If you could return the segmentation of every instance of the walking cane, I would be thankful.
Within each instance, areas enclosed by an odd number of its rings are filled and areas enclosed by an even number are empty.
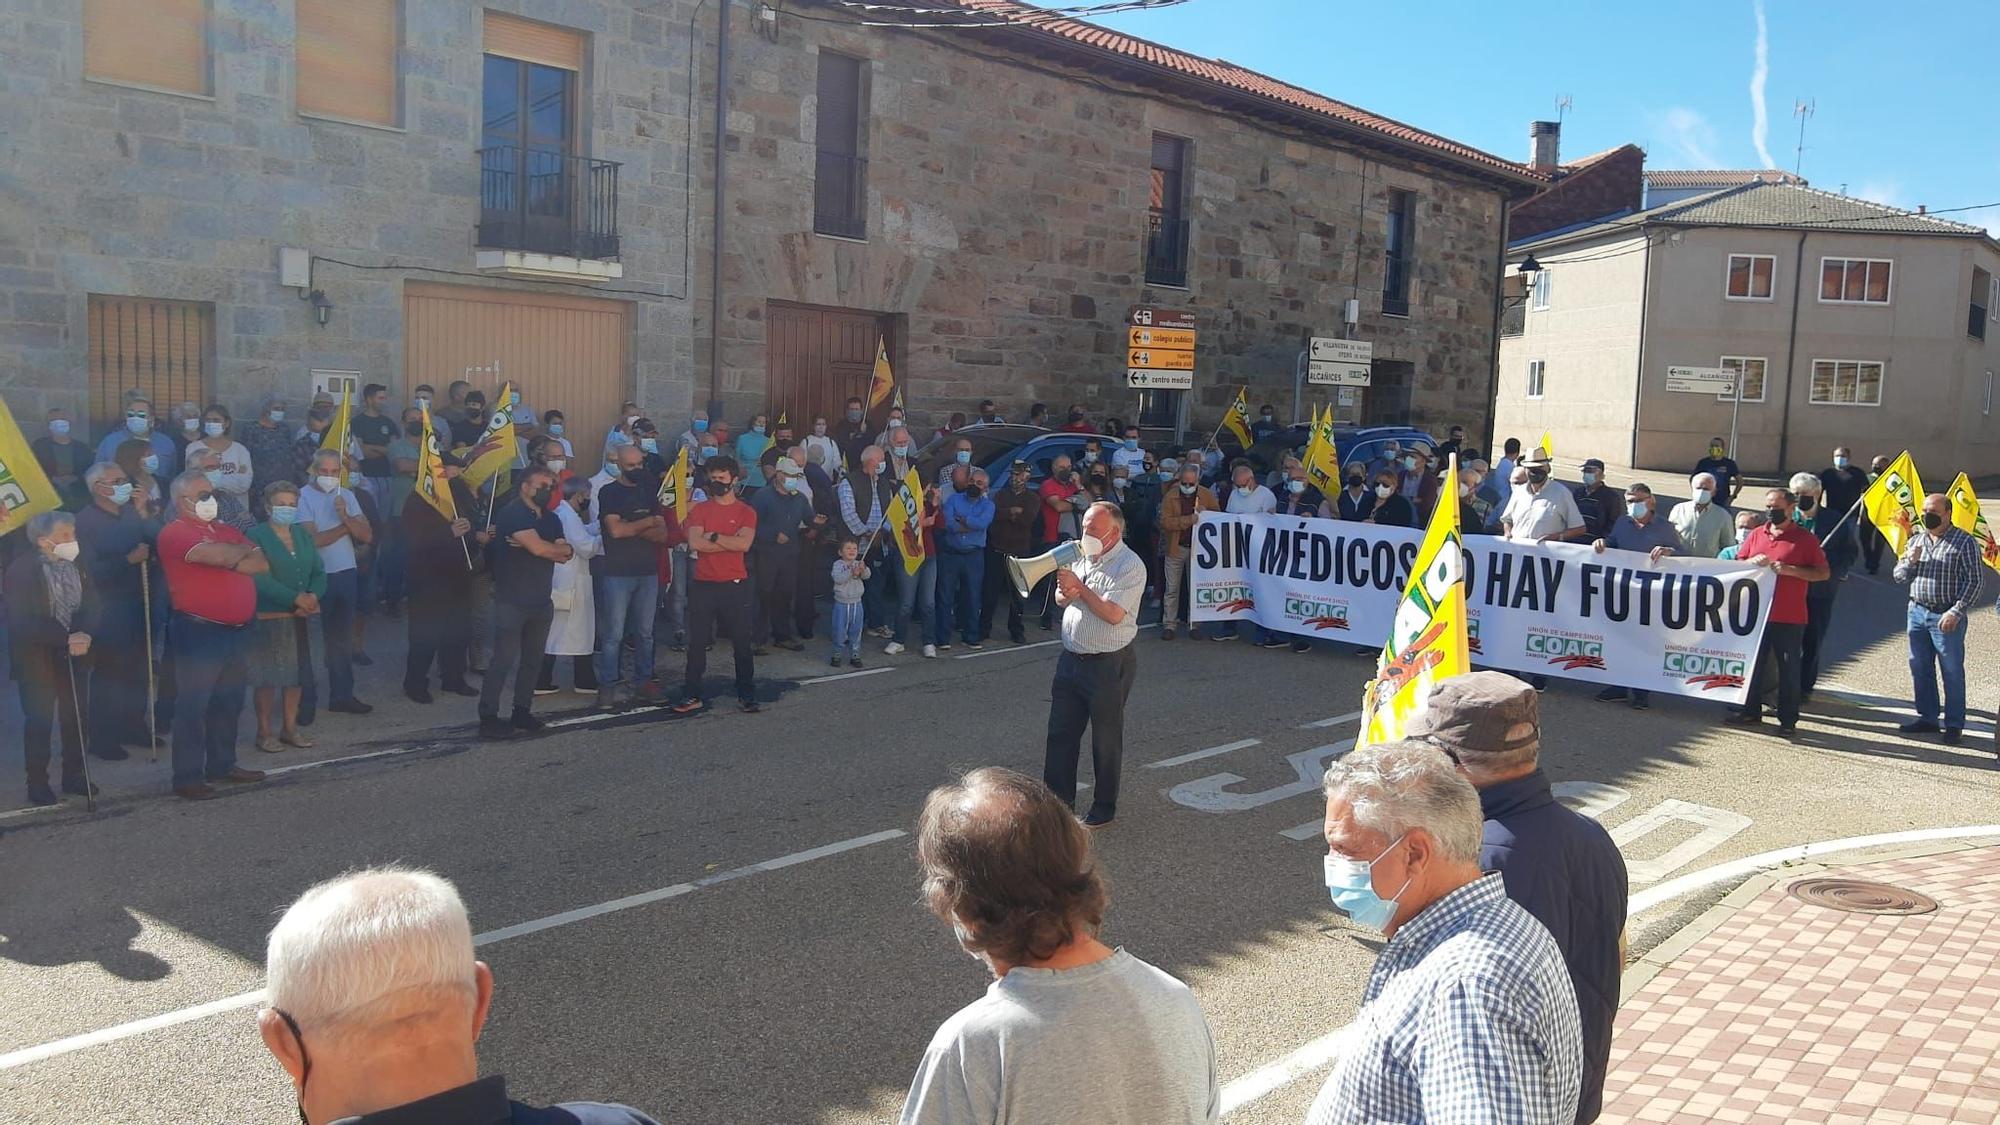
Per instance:
[[[156,693],[156,684],[152,632],[149,568],[147,563],[141,562],[141,570],[143,610],[145,615],[144,628],[144,638],[148,681],[146,703],[146,716],[149,744],[149,761],[157,764]]]
[[[83,768],[83,777],[87,811],[95,813],[97,809],[95,798],[95,788],[91,781],[88,763],[89,755],[85,749],[87,743],[80,702],[76,687],[74,656],[65,649],[65,655],[72,698],[73,715],[76,721],[77,753]]]

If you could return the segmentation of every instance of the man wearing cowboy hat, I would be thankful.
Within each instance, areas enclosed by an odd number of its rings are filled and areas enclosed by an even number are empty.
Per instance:
[[[1524,487],[1514,489],[1500,520],[1503,537],[1515,542],[1577,541],[1588,538],[1590,533],[1570,489],[1551,481],[1551,458],[1546,449],[1538,446],[1520,462],[1527,472],[1527,481]]]

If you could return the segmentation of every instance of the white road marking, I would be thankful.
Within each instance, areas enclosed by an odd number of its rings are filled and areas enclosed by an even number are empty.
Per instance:
[[[826,682],[838,681],[886,673],[894,670],[893,666],[869,668],[843,673],[826,675],[804,679],[797,682],[802,686]]]
[[[412,746],[389,749],[316,761],[294,763],[265,770],[267,777],[358,761],[408,754],[426,748],[421,746]]]
[[[1287,755],[1286,760],[1295,774],[1297,780],[1252,793],[1231,792],[1228,787],[1247,779],[1233,773],[1218,773],[1183,783],[1169,790],[1168,795],[1175,802],[1200,811],[1218,813],[1246,811],[1279,801],[1317,791],[1321,784],[1327,762],[1353,750],[1352,744],[1343,742],[1323,745]]]
[[[29,806],[17,809],[0,812],[0,819],[19,817],[37,813],[58,811],[66,806],[62,804],[42,806]]]
[[[1844,851],[1905,843],[2000,836],[2000,823],[1966,827],[1920,829],[1874,834],[1813,842],[1760,853],[1687,874],[1631,896],[1628,906],[1628,916],[1636,916],[1697,890],[1756,872],[1766,867]]]
[[[694,880],[567,911],[476,935],[473,940],[478,947],[681,896],[703,888],[755,874],[774,871],[905,836],[905,831],[893,829],[856,837],[700,877]],[[6,1053],[0,1056],[0,1072],[225,1012],[251,1007],[261,1003],[265,993],[260,989]]]
[[[1298,728],[1304,730],[1337,726],[1349,722],[1356,721],[1362,717],[1362,712],[1356,711],[1346,714],[1300,724]]]
[[[978,658],[1010,652],[1015,652],[1062,644],[1060,638],[1017,645],[1010,644],[1005,647],[990,647],[983,650],[954,655],[953,659],[962,660]]]
[[[545,727],[551,729],[560,728],[614,720],[632,716],[668,710],[670,705],[664,703],[630,708],[622,712],[603,713],[594,711],[566,718],[547,721]]]
[[[1146,768],[1165,768],[1211,757],[1262,744],[1260,739],[1250,738],[1211,747],[1147,764]]]
[[[1626,853],[1629,877],[1632,882],[1654,882],[1688,864],[1751,825],[1751,818],[1738,813],[1667,798],[1640,814],[1611,828],[1611,837],[1622,853]],[[1632,859],[1629,854],[1634,843],[1648,834],[1677,823],[1694,826],[1699,830],[1691,837],[1653,859]]]
[[[1221,1113],[1226,1116],[1312,1072],[1328,1065],[1337,1058],[1344,1041],[1351,1029],[1350,1025],[1315,1039],[1276,1060],[1225,1084],[1221,1091]]]

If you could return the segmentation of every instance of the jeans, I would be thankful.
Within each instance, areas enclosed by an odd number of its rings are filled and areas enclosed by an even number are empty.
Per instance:
[[[792,639],[797,594],[799,555],[797,542],[783,544],[769,543],[757,547],[753,554],[756,603],[754,618],[754,640],[758,645],[773,640],[784,642]]]
[[[1108,815],[1115,813],[1122,761],[1124,707],[1136,676],[1137,660],[1131,644],[1115,652],[1088,656],[1064,650],[1054,675],[1045,756],[1044,781],[1060,800],[1074,806],[1081,738],[1087,725],[1092,739],[1094,794],[1091,810]]]
[[[672,581],[667,589],[665,598],[666,630],[672,635],[684,635],[687,630],[687,607],[692,574],[690,555],[683,549],[677,548],[671,551]]]
[[[1744,704],[1744,714],[1751,719],[1762,718],[1763,696],[1771,679],[1776,679],[1777,701],[1776,713],[1781,726],[1789,728],[1795,725],[1799,717],[1801,687],[1800,674],[1804,624],[1783,624],[1772,622],[1766,625],[1764,647],[1770,660],[1760,662]]]
[[[553,618],[553,605],[547,602],[535,607],[525,607],[497,601],[492,610],[493,653],[482,683],[477,713],[482,720],[498,719],[501,697],[510,675],[513,679],[512,708],[517,714],[531,710],[535,682]]]
[[[899,643],[904,641],[918,607],[922,607],[929,624],[936,620],[937,559],[926,557],[914,577],[905,570],[901,556],[893,552],[885,560],[885,569],[894,569],[897,586],[897,607],[891,639]],[[949,643],[946,639],[932,643]]]
[[[689,594],[688,616],[689,622],[684,697],[701,699],[708,647],[719,624],[728,635],[733,647],[736,692],[739,700],[748,701],[755,697],[754,663],[751,638],[752,614],[750,581],[746,580],[731,582],[695,581]]]
[[[1907,628],[1909,660],[1914,686],[1914,703],[1917,717],[1951,730],[1962,730],[1965,724],[1966,708],[1964,674],[1965,637],[1969,627],[1969,615],[1963,615],[1956,630],[1946,634],[1941,625],[1942,614],[1912,602],[1908,605]],[[1943,705],[1941,719],[1937,680],[1941,674],[1943,682]]]
[[[608,688],[620,681],[622,645],[628,636],[634,640],[634,681],[643,683],[655,677],[654,625],[659,597],[658,575],[626,576],[605,575],[598,578],[596,610],[597,649],[595,656],[595,671],[599,688]]]
[[[831,630],[832,654],[836,659],[844,655],[850,658],[858,658],[863,628],[863,608],[860,602],[848,603],[836,601],[832,607]]]
[[[1802,639],[1800,680],[1802,698],[1812,694],[1822,666],[1822,648],[1831,620],[1839,587],[1838,578],[1816,584],[1808,588],[1816,592],[1823,587],[1829,592],[1821,596],[1809,595],[1807,600],[1808,620]]]
[[[172,750],[174,788],[197,785],[226,774],[237,765],[236,742],[245,693],[245,655],[248,630],[216,624],[178,613],[169,622],[169,643],[176,653],[177,698]]]
[[[494,649],[494,583],[490,572],[479,572],[470,579],[470,603],[467,659],[470,669],[481,671],[489,667]]]
[[[84,784],[82,731],[78,728],[77,693],[83,684],[65,647],[21,652],[23,658],[13,670],[18,683],[23,715],[22,745],[28,785],[47,784],[53,733],[60,726],[62,742],[62,776],[65,787],[76,788]]]
[[[324,662],[328,676],[329,704],[354,700],[352,661],[358,588],[357,570],[328,573],[326,591],[320,599],[319,627]]]
[[[983,549],[963,552],[942,551],[937,560],[937,586],[933,627],[930,631],[934,644],[948,644],[955,619],[962,641],[968,645],[980,643],[979,601],[984,573],[985,553]]]

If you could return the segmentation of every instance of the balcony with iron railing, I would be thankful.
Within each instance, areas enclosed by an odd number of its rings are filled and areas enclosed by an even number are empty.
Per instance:
[[[1409,293],[1410,289],[1410,260],[1405,256],[1390,253],[1385,255],[1385,268],[1382,305],[1382,314],[1405,317],[1410,313]]]
[[[867,233],[866,215],[867,159],[856,155],[829,150],[819,150],[817,154],[814,201],[814,231],[819,234],[852,239],[864,239]]]
[[[1147,216],[1145,255],[1145,279],[1147,284],[1183,288],[1187,286],[1189,268],[1190,220],[1159,212],[1152,212]]]
[[[618,189],[619,163],[534,147],[494,146],[477,150],[480,172],[480,212],[476,235],[482,269],[531,275],[555,274],[597,277],[619,276]]]

